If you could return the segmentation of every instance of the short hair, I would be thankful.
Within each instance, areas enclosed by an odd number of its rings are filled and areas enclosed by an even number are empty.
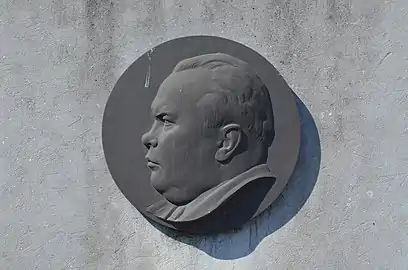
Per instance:
[[[268,148],[271,145],[275,135],[273,109],[268,89],[256,73],[252,71],[247,63],[232,56],[221,53],[201,55],[183,60],[177,64],[173,70],[173,73],[187,70],[204,68],[212,73],[212,79],[218,87],[217,90],[209,93],[202,98],[203,100],[208,95],[213,98],[207,106],[211,106],[213,113],[207,116],[206,121],[208,127],[221,127],[229,123],[234,123],[239,124],[248,135],[251,136]]]

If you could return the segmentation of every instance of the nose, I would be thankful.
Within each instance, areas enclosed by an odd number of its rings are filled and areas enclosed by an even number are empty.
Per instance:
[[[151,132],[146,132],[148,133],[143,134],[142,138],[142,142],[148,150],[149,149],[152,147],[157,147],[158,141],[156,137],[151,134]]]

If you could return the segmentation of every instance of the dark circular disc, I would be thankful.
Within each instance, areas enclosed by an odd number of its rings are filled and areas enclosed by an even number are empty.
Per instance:
[[[300,144],[300,124],[298,112],[294,97],[290,88],[273,65],[255,51],[239,43],[223,38],[211,36],[191,36],[171,40],[161,44],[150,50],[137,59],[121,76],[112,91],[105,107],[102,128],[102,139],[105,158],[110,172],[116,184],[127,199],[145,216],[161,224],[174,229],[181,230],[172,223],[157,218],[146,211],[146,207],[163,198],[150,184],[150,171],[146,165],[145,150],[140,138],[151,127],[150,106],[162,81],[172,72],[175,65],[181,60],[199,55],[211,53],[225,53],[247,62],[268,88],[273,105],[275,132],[275,138],[269,150],[267,165],[276,177],[276,182],[259,206],[252,218],[262,212],[276,200],[286,185],[296,165]]]

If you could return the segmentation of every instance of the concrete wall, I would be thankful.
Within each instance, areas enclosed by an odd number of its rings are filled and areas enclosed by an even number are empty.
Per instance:
[[[131,0],[0,0],[0,265],[0,269],[247,269],[407,269],[408,259],[408,2],[404,0],[333,0],[299,1],[291,0],[167,1]],[[317,149],[320,136],[321,161],[319,176],[308,198],[297,198],[303,193],[287,192],[277,212],[268,211],[258,219],[235,233],[200,237],[189,237],[159,230],[143,218],[122,195],[108,173],[101,146],[101,124],[104,105],[115,82],[126,68],[139,56],[152,47],[172,38],[197,34],[217,35],[243,43],[259,52],[274,64],[313,116],[319,134],[317,138],[303,138],[303,169],[315,163],[320,153],[309,154]],[[290,184],[293,191],[303,180],[300,172]],[[312,125],[303,127],[305,134],[314,134]]]

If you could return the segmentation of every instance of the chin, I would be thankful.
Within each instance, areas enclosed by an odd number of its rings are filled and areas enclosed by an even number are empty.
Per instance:
[[[167,191],[162,193],[161,193],[166,200],[173,204],[178,206],[185,205],[194,200],[196,198],[186,197],[185,194],[180,194],[180,191],[178,190],[171,189]]]
[[[156,191],[162,195],[164,194],[167,189],[163,183],[162,179],[158,178],[159,177],[154,177],[153,173],[150,179],[150,181],[152,186]]]
[[[173,204],[178,206],[187,204],[196,198],[193,196],[186,196],[189,194],[187,194],[181,190],[170,185],[168,183],[173,181],[168,181],[169,179],[166,181],[155,172],[152,172],[151,178],[150,179],[152,187],[168,201]]]

